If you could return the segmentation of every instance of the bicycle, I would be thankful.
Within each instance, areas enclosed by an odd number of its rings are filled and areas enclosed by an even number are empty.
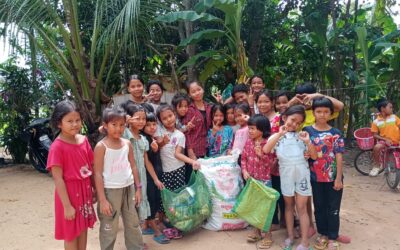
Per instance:
[[[372,169],[373,165],[373,149],[375,142],[373,135],[369,128],[362,128],[354,131],[354,136],[361,151],[357,154],[354,160],[354,166],[358,172],[364,175],[368,175]],[[385,171],[386,181],[388,185],[391,189],[395,189],[398,187],[400,180],[400,146],[388,146],[383,153],[382,162],[383,168],[379,170],[379,174]]]

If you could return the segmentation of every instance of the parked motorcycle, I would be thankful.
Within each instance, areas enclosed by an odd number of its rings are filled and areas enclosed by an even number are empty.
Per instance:
[[[50,119],[48,118],[40,118],[35,120],[27,126],[24,130],[24,136],[28,143],[28,149],[29,159],[34,168],[38,171],[42,173],[47,173],[46,167],[47,163],[47,159],[51,143],[53,138],[53,134],[49,125]]]

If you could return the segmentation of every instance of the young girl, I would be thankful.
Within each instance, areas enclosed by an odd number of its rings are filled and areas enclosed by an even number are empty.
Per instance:
[[[250,177],[263,182],[266,186],[271,187],[270,170],[275,162],[275,155],[271,153],[265,154],[261,150],[267,142],[267,139],[270,134],[270,125],[267,119],[262,115],[258,114],[253,116],[248,120],[249,136],[241,156],[241,165],[243,177],[246,181]],[[272,236],[271,231],[268,231],[258,246],[261,249],[269,249],[272,245]],[[247,240],[250,242],[256,242],[262,238],[260,229],[254,229],[254,231],[248,235]]]
[[[131,75],[128,82],[127,87],[128,92],[131,94],[131,101],[132,101],[137,104],[140,104],[145,102],[146,101],[146,97],[142,94],[144,94],[144,82],[142,78],[139,75],[135,74],[133,75]]]
[[[183,120],[188,112],[189,106],[191,102],[189,97],[185,94],[181,93],[176,93],[178,94],[175,94],[172,100],[172,105],[176,114],[177,118],[176,123],[177,129],[181,131],[182,133],[186,133],[186,132],[194,127],[193,122],[189,121],[186,125],[183,124]]]
[[[317,249],[339,250],[339,245],[336,241],[339,235],[339,226],[340,222],[339,213],[343,190],[343,164],[342,155],[344,151],[344,142],[341,133],[338,129],[332,127],[328,124],[329,118],[332,114],[334,109],[332,101],[324,97],[313,99],[312,109],[315,120],[315,124],[304,128],[310,135],[311,142],[317,150],[318,158],[310,161],[311,181],[317,230],[320,235],[317,240],[314,246]]]
[[[126,112],[128,116],[127,122],[130,128],[126,128],[124,132],[123,137],[127,139],[131,142],[134,151],[135,161],[138,171],[140,180],[142,185],[141,190],[142,199],[138,206],[139,210],[139,216],[140,220],[144,220],[151,216],[151,211],[149,203],[147,197],[147,182],[152,180],[147,180],[146,175],[146,168],[153,180],[155,185],[160,189],[164,187],[158,178],[151,163],[148,159],[147,152],[149,150],[149,146],[148,142],[144,136],[140,134],[141,130],[143,129],[146,124],[146,115],[145,110],[142,106],[132,103],[126,106]]]
[[[230,126],[223,125],[224,123],[224,107],[220,104],[214,104],[211,110],[212,128],[208,131],[207,140],[207,157],[217,157],[222,155],[226,155],[227,151],[232,148],[233,135],[233,131]]]
[[[253,75],[250,79],[250,86],[248,98],[248,102],[251,109],[252,114],[258,114],[259,112],[259,110],[256,104],[255,97],[257,94],[264,90],[265,86],[265,85],[261,76],[257,75]]]
[[[156,110],[161,103],[161,99],[164,91],[165,89],[159,80],[149,80],[146,86],[146,91],[148,94],[147,98],[149,103],[152,105],[154,110]]]
[[[141,186],[138,172],[134,160],[133,149],[129,141],[121,138],[124,131],[126,122],[125,113],[121,108],[106,108],[103,113],[103,130],[106,134],[106,137],[97,143],[94,152],[94,162],[95,182],[97,190],[98,202],[98,214],[100,221],[100,234],[99,236],[101,249],[113,249],[118,231],[119,218],[121,214],[124,225],[125,244],[127,249],[143,249],[143,241],[139,225],[139,221],[135,206],[141,202]]]
[[[166,188],[172,191],[176,190],[182,187],[186,184],[185,177],[185,163],[191,164],[194,169],[200,169],[200,163],[188,157],[183,154],[183,150],[185,146],[185,137],[183,133],[176,129],[176,117],[173,108],[169,105],[164,105],[160,105],[157,111],[157,117],[161,122],[169,139],[166,145],[160,148],[160,153],[162,164],[163,172],[162,176],[162,180]],[[175,236],[179,237],[176,233]]]
[[[289,103],[290,97],[288,92],[284,90],[279,90],[275,96],[275,109],[279,114],[283,114],[287,109],[289,107]]]
[[[237,104],[235,107],[235,119],[236,123],[241,127],[236,131],[234,138],[234,140],[232,148],[232,153],[235,149],[239,155],[243,150],[244,146],[248,138],[248,131],[247,120],[249,119],[250,113],[250,108],[248,104],[246,103],[240,103],[242,104]]]
[[[230,126],[232,128],[234,135],[236,132],[240,127],[236,122],[235,119],[235,114],[234,112],[235,108],[235,104],[233,103],[228,103],[224,105],[225,114],[225,118],[226,124]]]
[[[267,90],[260,91],[262,92],[257,93],[255,98],[256,104],[260,114],[264,115],[270,122],[271,128],[271,133],[275,133],[279,131],[280,120],[280,116],[275,112],[274,105],[274,100],[271,92]]]
[[[295,206],[300,219],[301,239],[301,243],[297,246],[296,250],[302,250],[311,249],[309,246],[308,236],[309,220],[307,212],[307,201],[312,194],[310,180],[310,172],[308,168],[308,164],[304,156],[305,151],[309,153],[312,159],[317,159],[316,149],[310,142],[309,134],[303,131],[299,133],[296,132],[304,121],[305,117],[305,111],[303,106],[296,105],[289,108],[282,116],[284,125],[280,127],[279,132],[271,136],[266,144],[263,148],[264,153],[269,153],[274,150],[279,160],[279,170],[281,178],[281,189],[285,202],[285,215],[288,237],[284,242],[282,247],[285,249],[291,249],[294,242],[294,219],[293,215]]]
[[[160,191],[153,181],[149,181],[147,183],[147,195],[150,206],[151,211],[151,215],[147,218],[146,223],[151,228],[143,229],[143,234],[154,234],[153,239],[157,242],[161,244],[169,243],[169,239],[162,233],[157,225],[155,218],[156,214],[159,210],[161,205],[161,198]],[[161,179],[162,173],[162,163],[161,161],[159,147],[155,139],[157,129],[158,125],[156,116],[152,113],[146,113],[146,124],[143,130],[143,134],[145,137],[150,147],[147,151],[147,156],[153,167],[158,179]],[[148,170],[146,173],[146,178],[150,180],[153,178]]]
[[[93,152],[86,137],[79,134],[82,127],[82,123],[81,116],[78,109],[74,103],[70,101],[61,101],[55,107],[51,117],[51,122],[54,128],[60,129],[61,132],[51,145],[48,157],[47,165],[47,169],[51,171],[55,185],[55,239],[60,240],[64,240],[64,245],[65,249],[77,249],[82,250],[86,249],[87,241],[87,228],[93,228],[96,218],[93,206],[94,191],[91,180],[93,160]]]
[[[194,127],[186,132],[186,143],[188,155],[191,159],[196,160],[205,156],[206,154],[207,133],[209,128],[211,127],[211,120],[210,116],[211,110],[211,106],[203,100],[204,93],[203,89],[198,82],[191,82],[187,85],[187,89],[192,102],[189,106],[188,111],[186,115],[183,120],[184,125],[192,121]]]

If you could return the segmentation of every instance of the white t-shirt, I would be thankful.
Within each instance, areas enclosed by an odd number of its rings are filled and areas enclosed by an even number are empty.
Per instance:
[[[298,164],[303,163],[307,164],[307,161],[305,159],[304,154],[307,150],[307,147],[303,141],[299,137],[297,132],[288,132],[280,138],[276,145],[274,149],[279,160],[279,165],[286,164]]]
[[[181,167],[185,164],[184,162],[175,158],[175,151],[177,146],[179,146],[183,148],[185,147],[185,137],[183,133],[176,129],[175,128],[174,132],[164,131],[170,138],[170,142],[162,147],[161,146],[160,154],[162,163],[163,171],[164,172],[170,172],[175,170]]]

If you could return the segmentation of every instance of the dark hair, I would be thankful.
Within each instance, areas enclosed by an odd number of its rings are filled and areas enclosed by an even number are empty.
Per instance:
[[[257,103],[259,99],[260,96],[264,95],[269,98],[272,103],[274,100],[274,99],[273,95],[271,91],[264,89],[266,90],[263,90],[258,93],[256,93],[255,98],[255,102]]]
[[[291,97],[288,91],[284,90],[279,90],[275,95],[275,102],[279,97],[284,96],[286,96],[289,101],[291,99]]]
[[[158,80],[149,80],[146,86],[146,92],[149,93],[150,91],[150,87],[153,85],[155,85],[159,86],[162,91],[162,92],[166,90],[165,89],[161,82]]]
[[[265,86],[265,84],[263,78],[262,79],[261,75],[255,74],[249,79],[250,86],[254,78],[260,78],[262,81]]]
[[[157,118],[155,114],[151,112],[150,113],[146,113],[146,122],[157,122]]]
[[[381,109],[386,107],[390,102],[390,101],[385,98],[381,98],[377,101],[376,108],[377,108],[380,113],[381,111]]]
[[[140,105],[145,109],[146,113],[153,113],[155,112],[154,108],[151,104],[147,103],[141,103]]]
[[[239,104],[238,104],[235,106],[235,110],[239,110],[238,109],[243,111],[246,114],[250,114],[250,108],[248,104],[246,103],[241,103]]]
[[[293,105],[295,106],[291,106],[281,115],[281,119],[280,124],[283,125],[284,123],[282,117],[284,116],[288,117],[292,115],[297,114],[301,115],[303,117],[303,121],[304,121],[306,116],[305,109],[303,105]]]
[[[127,86],[129,86],[131,80],[139,80],[142,84],[144,87],[144,81],[142,77],[141,76],[137,74],[134,74],[129,76],[129,80],[127,82]]]
[[[247,121],[248,126],[256,126],[257,130],[262,131],[262,137],[265,138],[269,137],[271,133],[271,128],[269,120],[264,116],[260,114],[255,114],[249,118],[248,123]]]
[[[102,114],[102,120],[104,123],[108,123],[116,119],[121,119],[126,120],[126,114],[124,110],[120,107],[115,107],[111,108],[105,108]]]
[[[225,116],[226,114],[224,106],[221,104],[217,103],[212,106],[210,114],[211,120],[213,120],[213,118],[216,112],[219,111],[223,113],[224,117],[224,119],[223,123],[224,125],[226,121]]]
[[[53,112],[51,116],[51,124],[53,128],[58,129],[58,126],[61,122],[64,116],[71,112],[78,112],[82,119],[82,115],[80,111],[80,110],[75,103],[75,102],[68,100],[64,100],[59,102],[55,105]]]
[[[176,110],[176,109],[181,102],[183,101],[187,101],[188,105],[189,104],[191,103],[191,99],[190,98],[187,94],[182,93],[178,93],[174,95],[172,100],[171,103],[174,109]]]
[[[160,116],[162,112],[169,110],[173,112],[175,115],[175,113],[171,105],[167,104],[161,104],[157,109],[156,114],[159,121],[161,122],[161,120]]]
[[[186,89],[187,89],[187,93],[191,92],[190,91],[190,89],[191,85],[196,84],[201,87],[202,87],[200,83],[201,82],[195,81],[189,81],[185,83]]]
[[[235,95],[235,94],[241,92],[245,92],[247,94],[249,90],[247,85],[243,84],[238,84],[234,86],[232,90],[232,94],[231,95],[233,99]]]
[[[125,111],[127,115],[132,116],[136,113],[139,112],[145,112],[146,114],[146,111],[144,107],[129,100],[122,104],[121,105],[121,109],[122,107]]]
[[[297,85],[295,88],[295,93],[298,94],[313,94],[317,91],[315,86],[310,83],[305,83],[301,85]]]
[[[314,98],[312,104],[312,110],[314,110],[319,107],[325,107],[330,109],[331,115],[334,111],[334,109],[332,101],[328,98],[324,97],[316,97],[318,98]]]

